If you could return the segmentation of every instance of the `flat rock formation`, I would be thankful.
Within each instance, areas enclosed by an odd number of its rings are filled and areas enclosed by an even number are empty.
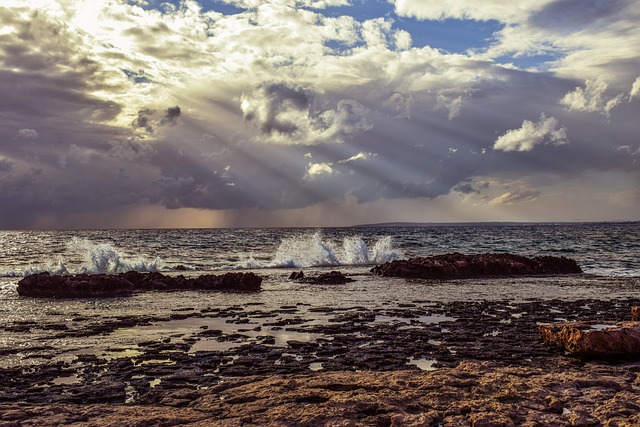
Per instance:
[[[197,290],[220,291],[260,291],[262,278],[252,273],[229,273],[222,275],[205,275],[194,278],[186,278],[182,275],[175,277],[167,276],[160,273],[142,273],[131,271],[131,272],[114,275],[99,274],[51,275],[46,272],[28,276],[19,281],[17,291],[20,296],[52,298],[92,298],[119,297],[131,295],[134,291],[157,290]]]
[[[458,253],[449,254],[430,257],[419,257],[406,260],[398,260],[386,263],[375,267],[371,270],[373,274],[388,277],[397,277],[421,279],[456,279],[490,277],[511,276],[572,274],[583,273],[575,261],[564,257],[543,256],[531,258],[517,255],[496,253],[492,254],[465,255]]]
[[[587,322],[554,323],[540,326],[541,335],[545,343],[562,348],[574,355],[589,358],[611,359],[620,358],[633,358],[640,359],[640,322],[607,322],[603,323]]]
[[[582,368],[564,366],[555,368],[499,367],[489,362],[464,362],[456,367],[432,372],[406,371],[382,372],[334,372],[318,374],[277,375],[230,379],[207,389],[193,390],[154,390],[135,404],[50,404],[22,405],[18,403],[4,404],[0,416],[0,425],[40,426],[133,426],[166,425],[199,426],[295,426],[300,427],[333,426],[365,427],[376,426],[412,427],[451,426],[489,427],[506,426],[640,426],[640,381],[635,374],[615,366],[589,365]]]
[[[289,279],[300,283],[319,284],[343,284],[353,282],[354,280],[346,276],[342,273],[338,271],[332,271],[328,273],[324,273],[317,276],[305,277],[303,270],[298,272],[294,272],[290,275]]]

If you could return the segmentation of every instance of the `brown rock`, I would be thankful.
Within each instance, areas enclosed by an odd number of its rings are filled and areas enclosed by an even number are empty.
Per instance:
[[[133,292],[134,286],[131,282],[122,277],[110,275],[91,275],[83,274],[71,276],[61,275],[51,275],[47,272],[28,276],[19,281],[17,290],[19,295],[23,296],[53,298],[91,298],[114,297],[128,296]]]
[[[640,306],[635,306],[631,307],[631,320],[634,321],[640,321]]]
[[[617,358],[640,357],[640,322],[613,322],[609,325],[599,325],[592,322],[574,322],[570,323],[557,323],[540,326],[540,332],[545,343],[563,348],[570,353],[578,356],[590,358]]]
[[[45,427],[63,425],[92,426],[141,425],[228,426],[349,426],[353,427],[388,426],[430,427],[435,425],[488,427],[509,426],[529,426],[604,425],[635,426],[640,422],[637,397],[640,392],[640,385],[625,367],[589,364],[579,367],[570,363],[555,370],[551,367],[543,369],[500,367],[487,363],[466,362],[453,369],[444,369],[432,372],[401,371],[389,372],[336,372],[317,374],[277,375],[229,379],[207,389],[185,391],[156,389],[148,393],[156,397],[143,402],[125,405],[52,403],[27,405],[15,402],[4,403],[0,416],[0,425],[13,425]],[[546,404],[556,402],[557,410],[549,411]]]
[[[408,260],[397,260],[375,267],[371,270],[374,274],[387,277],[396,277],[430,279],[451,279],[506,276],[537,275],[576,274],[582,272],[580,268],[575,261],[564,257],[556,257],[546,256],[531,258],[510,254],[491,254],[465,255],[458,253],[437,256],[412,258]]]
[[[17,290],[20,296],[58,298],[96,298],[128,296],[134,291],[157,290],[194,290],[251,292],[260,290],[262,278],[252,273],[227,273],[223,275],[205,275],[194,278],[176,277],[166,276],[158,272],[146,273],[132,271],[116,275],[99,274],[59,275],[52,275],[45,273],[28,276],[19,281]]]

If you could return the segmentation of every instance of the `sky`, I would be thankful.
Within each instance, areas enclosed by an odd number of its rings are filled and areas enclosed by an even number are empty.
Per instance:
[[[530,221],[535,222],[640,220],[640,25],[640,0],[274,0],[3,0],[0,5],[0,229],[312,226],[340,226],[384,222]]]

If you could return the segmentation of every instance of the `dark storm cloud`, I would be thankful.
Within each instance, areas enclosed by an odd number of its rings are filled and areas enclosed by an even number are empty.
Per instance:
[[[255,123],[262,132],[269,134],[275,133],[292,134],[298,131],[301,124],[295,120],[300,116],[287,114],[292,112],[304,115],[308,114],[311,102],[311,94],[306,90],[300,87],[292,86],[282,83],[270,83],[259,86],[254,93],[248,95],[244,97],[243,111],[245,120]]]
[[[160,126],[175,126],[181,114],[181,108],[178,106],[173,106],[166,109],[162,114],[153,109],[148,108],[144,108],[138,111],[137,116],[132,122],[131,124],[134,129],[144,129],[147,133],[152,133]]]
[[[163,117],[161,118],[160,123],[162,125],[169,125],[173,126],[177,123],[177,119],[181,116],[181,109],[178,105],[173,107],[170,107],[166,109]]]
[[[530,16],[529,21],[533,24],[537,26],[551,29],[558,32],[568,32],[583,29],[597,25],[599,20],[606,20],[622,11],[630,4],[629,0],[556,0],[546,5],[539,11]]]
[[[156,111],[146,108],[143,109],[139,110],[136,119],[133,120],[132,125],[135,128],[141,128],[146,130],[147,132],[151,133],[155,130],[151,123],[153,115]]]

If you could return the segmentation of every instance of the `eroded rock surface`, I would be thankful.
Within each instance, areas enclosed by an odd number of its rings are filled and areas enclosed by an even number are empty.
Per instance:
[[[433,372],[400,371],[390,372],[338,372],[314,374],[260,376],[229,380],[204,390],[159,390],[149,393],[136,405],[95,405],[51,404],[24,406],[14,403],[3,406],[0,421],[3,425],[46,426],[180,425],[197,426],[295,426],[304,427],[327,426],[476,426],[565,426],[569,425],[636,426],[640,424],[640,383],[636,374],[620,368],[594,365],[579,369],[564,366],[561,371],[520,367],[498,367],[491,363],[465,362],[456,367]]]
[[[449,254],[430,257],[419,257],[406,260],[397,260],[374,267],[371,271],[376,275],[388,277],[398,277],[422,279],[454,279],[507,276],[540,275],[575,274],[583,272],[575,261],[564,257],[558,257],[544,256],[531,258],[510,254],[491,254],[465,255],[458,253]]]
[[[606,323],[584,322],[571,322],[569,323],[555,323],[547,325],[541,325],[540,329],[543,340],[548,344],[560,347],[575,355],[588,358],[600,358],[604,359],[615,358],[635,358],[640,359],[640,322],[610,322]]]

